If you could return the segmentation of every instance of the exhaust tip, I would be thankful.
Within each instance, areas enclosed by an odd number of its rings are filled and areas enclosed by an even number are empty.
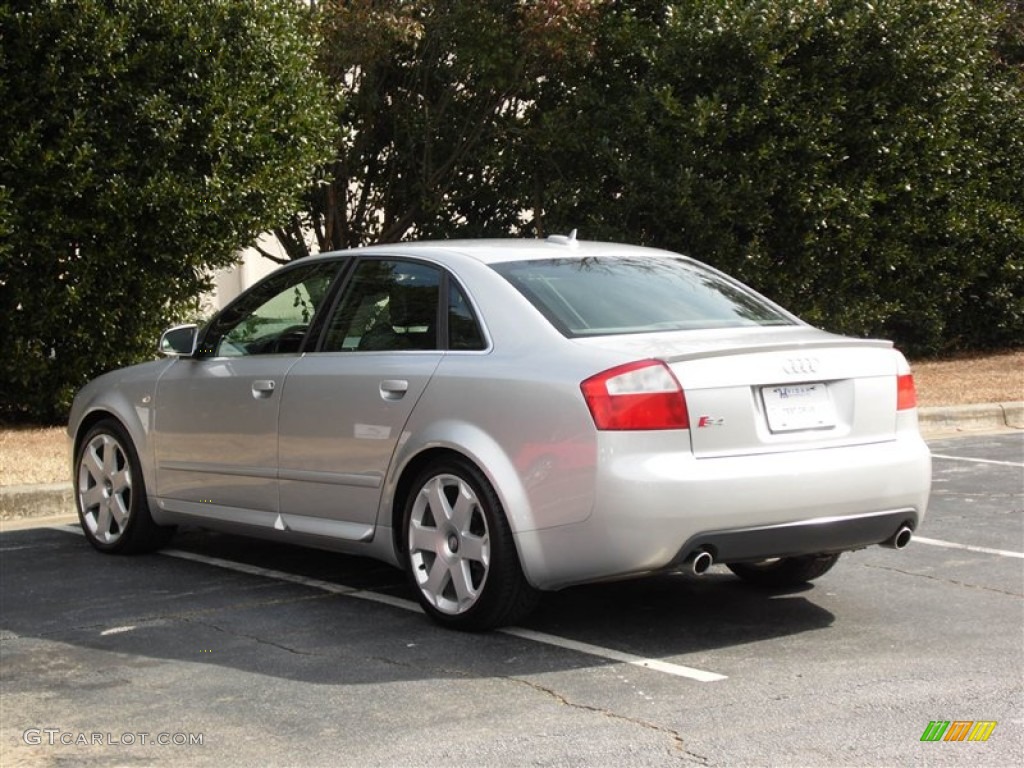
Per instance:
[[[689,566],[691,571],[694,575],[702,575],[713,565],[713,557],[707,550],[701,550],[691,555],[688,559]]]
[[[892,537],[883,543],[883,546],[899,550],[905,548],[910,542],[913,536],[913,530],[908,526],[905,525],[900,527]]]

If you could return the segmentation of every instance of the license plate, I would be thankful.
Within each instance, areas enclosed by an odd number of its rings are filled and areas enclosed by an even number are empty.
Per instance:
[[[832,428],[836,423],[835,410],[825,383],[805,383],[805,384],[777,385],[762,387],[761,393],[769,428],[773,432],[782,432]]]

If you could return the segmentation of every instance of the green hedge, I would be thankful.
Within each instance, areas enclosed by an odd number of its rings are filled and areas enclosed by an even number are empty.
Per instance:
[[[5,3],[0,10],[0,159],[0,360],[0,418],[54,421],[63,417],[77,388],[100,372],[152,356],[159,331],[175,317],[192,310],[212,268],[231,264],[237,251],[293,210],[316,164],[328,156],[333,139],[329,106],[312,71],[315,50],[301,5],[263,0],[49,0]]]
[[[687,252],[741,277],[815,324],[846,334],[889,336],[914,355],[1018,345],[1024,338],[1024,107],[1020,62],[1012,60],[1021,13],[1006,17],[1007,5],[948,0],[772,0],[710,0],[687,3],[612,3],[590,69],[571,87],[553,87],[533,115],[535,131],[530,187],[545,189],[544,224],[548,231],[579,226],[583,236],[644,242]]]

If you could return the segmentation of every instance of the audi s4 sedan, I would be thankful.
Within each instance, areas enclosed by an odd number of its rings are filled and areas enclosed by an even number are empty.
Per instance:
[[[823,575],[845,551],[876,545],[905,546],[924,517],[930,489],[930,455],[918,431],[915,388],[907,361],[888,341],[847,338],[816,329],[734,279],[691,258],[655,249],[579,241],[572,235],[536,240],[451,241],[381,245],[311,257],[286,265],[241,295],[204,326],[171,327],[159,341],[160,359],[103,375],[84,387],[74,401],[69,425],[75,492],[82,527],[94,548],[107,553],[142,553],[164,545],[178,525],[196,526],[376,558],[403,569],[426,613],[447,627],[478,631],[521,620],[545,590],[680,569],[700,574],[717,562],[753,585],[790,588]]]

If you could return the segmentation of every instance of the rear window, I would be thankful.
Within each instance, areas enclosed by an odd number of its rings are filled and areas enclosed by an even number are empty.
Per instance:
[[[499,263],[491,266],[515,287],[566,336],[590,336],[751,326],[793,325],[793,320],[744,286],[696,262],[684,258],[594,257],[595,258],[536,260]]]

